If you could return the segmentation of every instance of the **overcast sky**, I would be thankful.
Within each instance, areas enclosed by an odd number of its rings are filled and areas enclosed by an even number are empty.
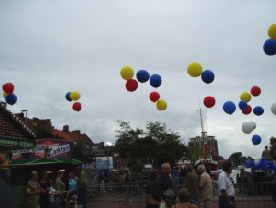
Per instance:
[[[19,98],[18,103],[9,109],[15,112],[28,108],[30,117],[51,118],[55,126],[60,129],[63,124],[69,124],[72,130],[79,129],[87,134],[95,141],[115,141],[116,120],[130,121],[133,127],[144,127],[147,121],[157,121],[166,122],[168,127],[178,132],[186,143],[189,138],[200,134],[200,126],[198,110],[205,96],[215,96],[217,100],[216,107],[208,111],[207,127],[209,135],[215,135],[220,145],[220,154],[226,156],[235,151],[241,151],[245,154],[258,158],[264,146],[269,143],[269,138],[276,135],[275,118],[270,111],[271,104],[276,101],[276,56],[266,56],[262,50],[263,43],[267,38],[266,30],[271,24],[276,23],[276,0],[207,0],[203,1],[187,0],[131,0],[0,0],[0,83],[11,81],[16,85],[16,93]],[[120,68],[125,65],[130,65],[137,69],[145,69],[152,73],[162,74],[163,84],[158,90],[170,106],[166,112],[157,111],[154,104],[149,101],[148,95],[153,89],[148,83],[139,85],[139,89],[133,93],[128,93],[125,88],[125,83],[120,76]],[[260,117],[243,115],[238,111],[230,117],[222,111],[223,102],[231,100],[237,103],[242,92],[250,90],[253,85],[262,86],[263,94],[251,102],[252,106],[259,105],[265,107],[265,114]],[[205,69],[212,69],[216,75],[215,83],[207,86],[199,78],[191,78],[186,72],[187,65],[195,61],[202,63]],[[256,121],[257,127],[254,133],[263,136],[263,143],[258,146],[252,146],[251,135],[244,135],[241,131],[242,121]],[[65,92],[77,90],[82,93],[83,110],[78,113],[71,110],[71,104],[64,99]]]

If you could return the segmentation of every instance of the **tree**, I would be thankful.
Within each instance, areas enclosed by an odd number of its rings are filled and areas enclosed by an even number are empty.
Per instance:
[[[151,164],[155,167],[159,167],[164,162],[168,162],[174,165],[178,160],[184,156],[187,149],[185,145],[180,142],[180,137],[177,133],[167,129],[165,123],[155,122],[148,122],[146,125],[146,132],[139,128],[133,129],[131,128],[128,122],[123,121],[119,121],[120,130],[116,132],[118,140],[116,141],[115,148],[116,150],[122,158],[128,158],[129,164],[135,165],[135,164],[141,168],[141,164]]]
[[[94,157],[93,152],[92,145],[90,143],[83,140],[79,140],[81,141],[74,142],[72,150],[72,158],[81,160],[82,161],[85,163],[90,163],[92,162]]]
[[[246,157],[243,157],[242,152],[236,152],[232,154],[231,154],[229,158],[229,160],[231,160],[234,166],[235,167],[239,166],[245,163],[246,159]]]

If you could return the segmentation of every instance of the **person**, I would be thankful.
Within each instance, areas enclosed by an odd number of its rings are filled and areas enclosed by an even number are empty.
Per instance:
[[[268,146],[265,146],[265,148],[262,154],[262,159],[271,159],[270,149],[269,151]]]
[[[5,169],[1,169],[7,164],[5,164],[7,159],[6,160],[7,153],[5,152],[0,152],[0,203],[1,207],[11,208],[15,208],[15,204],[14,195],[10,186],[7,179]]]
[[[26,201],[27,205],[26,207],[31,208],[39,208],[39,201],[40,189],[40,185],[38,181],[39,180],[37,171],[33,171],[32,174],[31,179],[28,181],[26,191],[27,197]]]
[[[78,178],[75,176],[74,172],[70,172],[69,175],[68,186],[68,190],[66,199],[67,203],[67,206],[73,206],[77,204],[78,198],[78,194],[77,196],[78,192],[77,193],[78,189]]]
[[[149,182],[147,186],[145,191],[146,195],[145,201],[146,207],[147,208],[159,208],[160,206],[161,198],[158,194],[159,191],[158,188],[156,181],[158,175],[156,170],[153,170],[150,175],[149,180]]]
[[[48,208],[49,206],[49,189],[50,187],[48,174],[45,171],[45,174],[44,172],[40,181],[40,190],[41,188],[40,196],[39,200],[40,208]]]
[[[84,171],[83,172],[82,170],[81,175],[78,186],[78,204],[81,205],[82,208],[87,208],[88,193],[87,192],[87,177]]]
[[[192,203],[191,202],[191,195],[186,188],[182,188],[179,192],[178,196],[179,202],[176,204],[176,208],[198,208],[198,206]]]
[[[235,202],[235,191],[234,186],[230,178],[230,175],[232,171],[232,165],[230,161],[228,160],[223,163],[223,172],[219,174],[218,182],[219,200],[219,208],[234,208],[236,207]]]
[[[185,175],[183,187],[186,188],[191,195],[191,199],[193,203],[198,204],[199,202],[199,176],[196,172],[195,168],[190,167],[186,169],[188,170],[187,171]]]
[[[197,167],[197,171],[200,176],[199,185],[200,200],[201,206],[203,208],[212,208],[213,190],[213,185],[212,180],[209,174],[207,173],[206,168],[203,164],[202,164]]]
[[[54,187],[56,189],[57,193],[57,203],[59,207],[64,207],[65,205],[64,196],[66,192],[66,186],[64,182],[63,181],[63,176],[64,176],[63,172],[58,172]]]
[[[276,204],[276,171],[274,174],[274,177],[272,181],[272,192],[271,190],[272,195],[272,199],[275,204]]]
[[[177,192],[175,183],[171,176],[171,167],[169,163],[163,163],[161,167],[161,173],[159,177],[157,179],[157,184],[159,195],[161,199],[161,205],[159,206],[162,206],[162,204],[165,204],[167,208],[169,208],[175,205],[176,203],[176,194]]]

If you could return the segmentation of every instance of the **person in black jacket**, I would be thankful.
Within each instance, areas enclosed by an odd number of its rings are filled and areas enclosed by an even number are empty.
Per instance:
[[[276,205],[276,174],[275,172],[274,177],[272,183],[272,199]]]
[[[15,205],[14,194],[12,191],[11,187],[8,183],[7,181],[7,177],[5,169],[2,169],[2,165],[5,163],[6,159],[6,153],[0,152],[0,207],[11,208],[15,208]]]

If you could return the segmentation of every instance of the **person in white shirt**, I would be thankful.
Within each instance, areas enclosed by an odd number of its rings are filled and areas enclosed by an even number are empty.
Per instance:
[[[234,186],[231,179],[230,180],[230,175],[232,171],[232,165],[230,161],[225,161],[223,164],[223,171],[224,172],[220,173],[218,181],[219,199],[219,208],[234,208],[236,207],[235,200],[235,191]]]

